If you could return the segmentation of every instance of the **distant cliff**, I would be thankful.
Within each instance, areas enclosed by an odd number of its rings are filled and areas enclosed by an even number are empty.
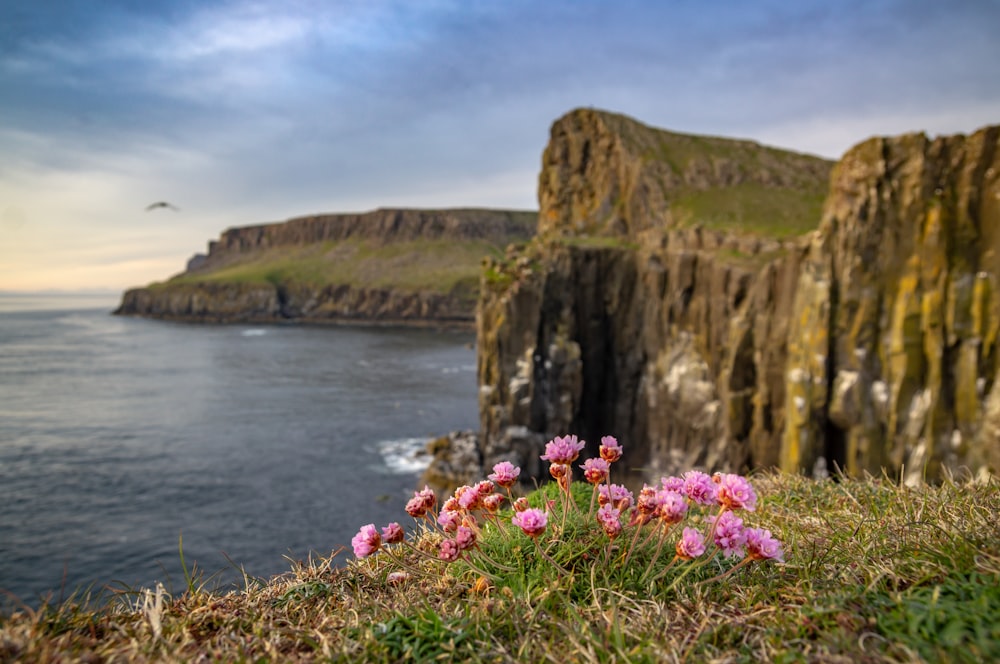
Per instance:
[[[999,128],[933,141],[920,134],[866,141],[836,164],[747,142],[661,132],[619,115],[578,109],[554,123],[539,179],[539,237],[522,249],[490,262],[484,271],[478,315],[481,443],[484,464],[510,457],[537,475],[540,448],[551,435],[573,432],[594,444],[605,434],[617,435],[628,447],[631,466],[649,476],[696,467],[737,470],[773,466],[809,472],[825,468],[939,477],[945,468],[1000,469],[1000,389],[997,385],[1000,253]]]
[[[229,229],[209,245],[209,253],[193,256],[183,273],[163,283],[127,291],[116,314],[205,322],[272,322],[290,320],[306,322],[356,321],[413,324],[472,324],[482,258],[499,254],[507,243],[524,240],[534,234],[535,213],[529,212],[480,209],[427,210],[405,209],[382,209],[367,213],[319,215],[292,219],[285,222]]]

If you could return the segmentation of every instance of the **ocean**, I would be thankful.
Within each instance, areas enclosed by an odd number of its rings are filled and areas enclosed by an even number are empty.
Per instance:
[[[408,521],[403,508],[428,460],[422,453],[427,440],[450,431],[477,427],[474,336],[468,332],[372,327],[208,326],[110,316],[113,304],[69,298],[0,296],[0,593],[34,607],[47,594],[55,600],[87,587],[94,594],[147,587],[159,582],[178,593],[186,587],[180,552],[189,571],[195,564],[210,586],[239,587],[245,574],[263,579],[289,570],[292,562],[325,555],[347,546],[360,525]]]

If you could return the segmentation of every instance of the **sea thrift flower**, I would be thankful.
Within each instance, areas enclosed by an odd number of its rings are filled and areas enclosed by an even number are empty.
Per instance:
[[[487,480],[482,480],[476,484],[474,488],[478,493],[481,499],[493,493],[495,489],[494,482]]]
[[[451,533],[455,532],[462,522],[462,516],[461,512],[453,510],[443,510],[438,517],[438,524],[447,532]]]
[[[455,542],[459,549],[463,551],[473,547],[476,541],[476,534],[471,528],[464,526],[458,526],[455,537]]]
[[[689,499],[695,503],[703,505],[712,505],[717,503],[717,496],[718,486],[713,482],[712,477],[703,472],[697,471],[689,471],[683,475],[683,492]]]
[[[592,484],[600,484],[604,482],[608,479],[610,464],[606,459],[600,458],[592,458],[586,460],[581,467],[584,471],[584,477],[586,481]]]
[[[777,539],[773,538],[769,530],[757,528],[746,529],[746,547],[749,558],[756,560],[774,559],[779,561],[784,562],[783,552],[781,543]]]
[[[622,525],[620,519],[621,512],[607,503],[597,511],[597,518],[607,536],[613,541],[622,531]]]
[[[482,499],[483,508],[492,513],[498,511],[502,504],[504,497],[500,494],[492,493]]]
[[[719,504],[727,509],[743,509],[754,512],[757,498],[755,491],[746,478],[735,474],[717,474],[712,478],[718,485],[717,499]]]
[[[656,495],[656,516],[660,518],[661,522],[668,525],[678,523],[683,520],[688,508],[688,504],[683,495],[673,491],[660,490]]]
[[[498,485],[504,488],[509,488],[515,484],[521,471],[519,467],[514,466],[510,461],[504,461],[494,465],[493,470],[494,472],[487,477]]]
[[[585,441],[579,441],[575,435],[571,435],[564,437],[556,437],[546,445],[546,453],[539,458],[554,464],[570,464],[578,458],[580,452],[585,446]]]
[[[442,512],[447,511],[461,511],[462,508],[457,497],[454,495],[445,500],[442,506]]]
[[[418,491],[414,493],[414,497],[407,503],[405,510],[409,515],[415,518],[422,518],[429,510],[433,509],[437,502],[436,495],[427,485],[423,490]]]
[[[390,544],[401,542],[405,539],[405,534],[399,523],[395,522],[391,522],[386,526],[382,528],[382,539],[385,543]]]
[[[561,481],[563,480],[571,474],[571,468],[568,464],[556,463],[552,463],[549,468],[550,475],[555,479]]]
[[[387,577],[387,584],[396,586],[401,585],[406,582],[409,578],[409,573],[402,571],[395,571],[389,573]]]
[[[465,486],[466,487],[459,487],[460,495],[456,489],[457,502],[462,509],[470,511],[479,507],[481,503],[481,495],[477,488]]]
[[[356,557],[363,558],[375,553],[381,546],[381,537],[373,524],[369,524],[362,526],[359,531],[352,539],[352,546]]]
[[[545,511],[535,508],[529,508],[523,511],[515,513],[512,519],[512,523],[522,529],[523,532],[530,537],[536,537],[540,535],[545,531],[547,523],[547,515]]]
[[[513,507],[516,512],[523,512],[529,509],[529,503],[526,497],[522,496],[515,500]]]
[[[676,553],[679,558],[689,560],[697,557],[703,554],[705,550],[705,546],[704,537],[701,532],[694,528],[686,527],[683,531],[681,539],[676,543]]]
[[[438,555],[439,559],[449,562],[457,560],[461,551],[456,541],[451,539],[441,541],[439,545],[439,551]]]
[[[658,492],[652,487],[648,485],[644,485],[639,494],[636,504],[636,509],[640,514],[647,515],[653,514],[656,510],[659,504],[659,499]]]
[[[601,458],[609,463],[613,463],[619,460],[622,455],[622,449],[617,440],[612,436],[604,436],[601,440],[601,444],[599,448],[599,453]]]
[[[673,491],[680,493],[684,493],[684,479],[675,476],[661,477],[661,485],[664,490]]]
[[[609,486],[605,485],[598,485],[598,503],[602,506],[610,504],[615,508],[619,510],[625,510],[631,507],[635,501],[632,493],[626,487],[615,484]]]
[[[747,538],[746,531],[743,525],[743,520],[731,511],[727,510],[717,517],[711,517],[710,521],[714,530],[714,541],[726,558],[745,555],[744,548]]]

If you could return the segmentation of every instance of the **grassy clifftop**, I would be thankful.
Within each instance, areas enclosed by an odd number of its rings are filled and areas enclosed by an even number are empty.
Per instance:
[[[623,115],[591,109],[578,109],[560,118],[552,127],[539,180],[540,232],[564,235],[591,234],[636,235],[649,230],[670,230],[697,226],[738,233],[780,238],[791,237],[817,228],[833,162],[820,158],[761,145],[751,141],[676,133],[651,127]]]
[[[433,560],[395,543],[392,551],[337,566],[333,557],[317,557],[269,580],[246,577],[244,587],[225,592],[208,590],[196,576],[185,587],[124,593],[97,609],[75,601],[0,615],[0,661],[352,661],[595,662],[622,661],[837,662],[990,661],[1000,658],[1000,533],[995,516],[1000,509],[1000,485],[995,481],[902,488],[887,480],[812,481],[789,475],[766,475],[753,480],[760,496],[756,512],[745,517],[783,541],[785,562],[759,561],[737,568],[737,559],[674,562],[660,578],[650,581],[672,557],[675,532],[668,537],[669,553],[648,573],[655,540],[638,548],[625,566],[605,563],[606,536],[578,527],[588,508],[588,493],[578,493],[578,511],[562,525],[550,519],[561,541],[545,536],[546,554],[569,573],[561,573],[504,514],[504,531],[484,522],[478,548],[468,555],[493,578],[485,579],[466,562]],[[426,533],[412,541],[416,547],[435,552],[439,535]],[[615,562],[633,538],[629,527],[616,541]],[[557,496],[552,491],[530,497],[535,506]],[[509,573],[489,564],[485,555],[511,569]],[[408,577],[389,576],[408,567]]]
[[[362,214],[321,215],[291,219],[285,222],[229,229],[209,245],[208,255],[195,255],[184,272],[168,280],[127,292],[117,313],[175,319],[220,322],[285,320],[324,321],[363,321],[422,324],[440,322],[472,323],[481,263],[486,256],[500,256],[508,243],[525,240],[534,233],[537,216],[535,212],[480,209],[427,210],[382,209]]]

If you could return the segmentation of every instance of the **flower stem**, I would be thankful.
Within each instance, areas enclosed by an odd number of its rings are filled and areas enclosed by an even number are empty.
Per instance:
[[[397,556],[387,547],[383,547],[382,551],[398,565],[403,568],[404,568],[413,574],[419,576],[423,574],[423,572],[413,567],[407,563],[401,558]]]
[[[502,564],[495,560],[487,554],[485,552],[477,543],[475,549],[479,555],[491,565],[499,569],[509,572],[513,572],[517,571],[516,569]]]
[[[553,559],[544,551],[536,538],[532,538],[538,552],[561,573],[568,575],[570,575],[570,572],[564,568],[557,562]]]
[[[703,581],[698,584],[698,586],[722,580],[730,576],[737,570],[745,566],[754,559],[748,556],[747,556],[735,566],[724,572],[709,579]]]

